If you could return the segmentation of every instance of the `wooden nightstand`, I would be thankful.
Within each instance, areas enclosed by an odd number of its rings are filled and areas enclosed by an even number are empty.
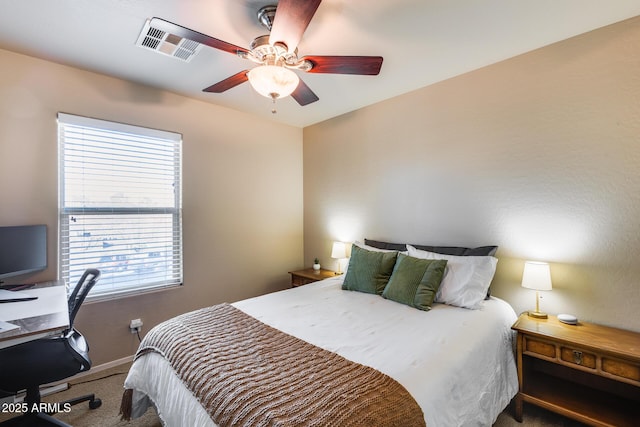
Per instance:
[[[637,426],[640,419],[640,333],[582,322],[577,325],[570,325],[559,322],[554,315],[546,319],[535,319],[523,313],[512,327],[517,333],[517,353],[519,388],[515,401],[515,419],[522,422],[523,402],[528,402],[587,424],[595,426]]]
[[[322,269],[318,270],[314,270],[313,268],[308,268],[302,270],[294,271],[290,271],[289,274],[291,274],[291,286],[294,287],[305,285],[314,282],[332,277],[336,277],[337,275],[334,271]]]

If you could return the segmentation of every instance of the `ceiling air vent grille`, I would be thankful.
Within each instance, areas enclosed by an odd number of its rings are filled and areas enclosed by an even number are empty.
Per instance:
[[[147,20],[135,45],[148,49],[188,62],[198,53],[202,45],[192,40],[186,39],[151,26],[149,20]]]

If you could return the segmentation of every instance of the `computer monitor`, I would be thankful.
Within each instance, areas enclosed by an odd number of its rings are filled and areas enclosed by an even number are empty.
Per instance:
[[[16,226],[0,227],[0,279],[8,278],[38,271],[43,270],[47,268],[47,229],[46,225],[28,225],[24,226]]]

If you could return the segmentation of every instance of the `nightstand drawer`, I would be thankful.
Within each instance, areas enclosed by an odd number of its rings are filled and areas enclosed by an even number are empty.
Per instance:
[[[601,366],[602,371],[610,375],[630,380],[629,382],[640,386],[640,365],[617,359],[611,358],[604,356],[606,357],[602,357]]]
[[[292,276],[291,279],[291,285],[294,287],[305,285],[317,281],[317,279],[311,279],[299,276]]]
[[[524,349],[525,353],[535,356],[543,356],[547,358],[556,359],[556,348],[555,344],[531,338],[524,336]]]
[[[324,269],[316,270],[310,268],[301,270],[293,271],[288,272],[291,276],[291,286],[296,287],[301,286],[329,278],[337,277],[334,271]]]
[[[563,346],[560,350],[560,357],[562,361],[588,368],[592,369],[596,369],[596,361],[597,357],[593,354],[582,350]]]

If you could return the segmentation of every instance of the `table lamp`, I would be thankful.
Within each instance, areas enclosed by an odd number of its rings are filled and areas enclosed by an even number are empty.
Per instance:
[[[332,248],[331,257],[338,260],[338,268],[336,274],[342,274],[341,269],[341,261],[347,257],[346,254],[346,247],[345,243],[341,242],[334,242]]]
[[[542,262],[526,261],[525,263],[522,281],[522,287],[536,290],[536,307],[535,311],[529,311],[527,315],[537,318],[546,318],[548,317],[546,313],[540,312],[539,307],[539,291],[544,290],[552,290],[552,284],[550,274],[550,268],[548,263]]]

